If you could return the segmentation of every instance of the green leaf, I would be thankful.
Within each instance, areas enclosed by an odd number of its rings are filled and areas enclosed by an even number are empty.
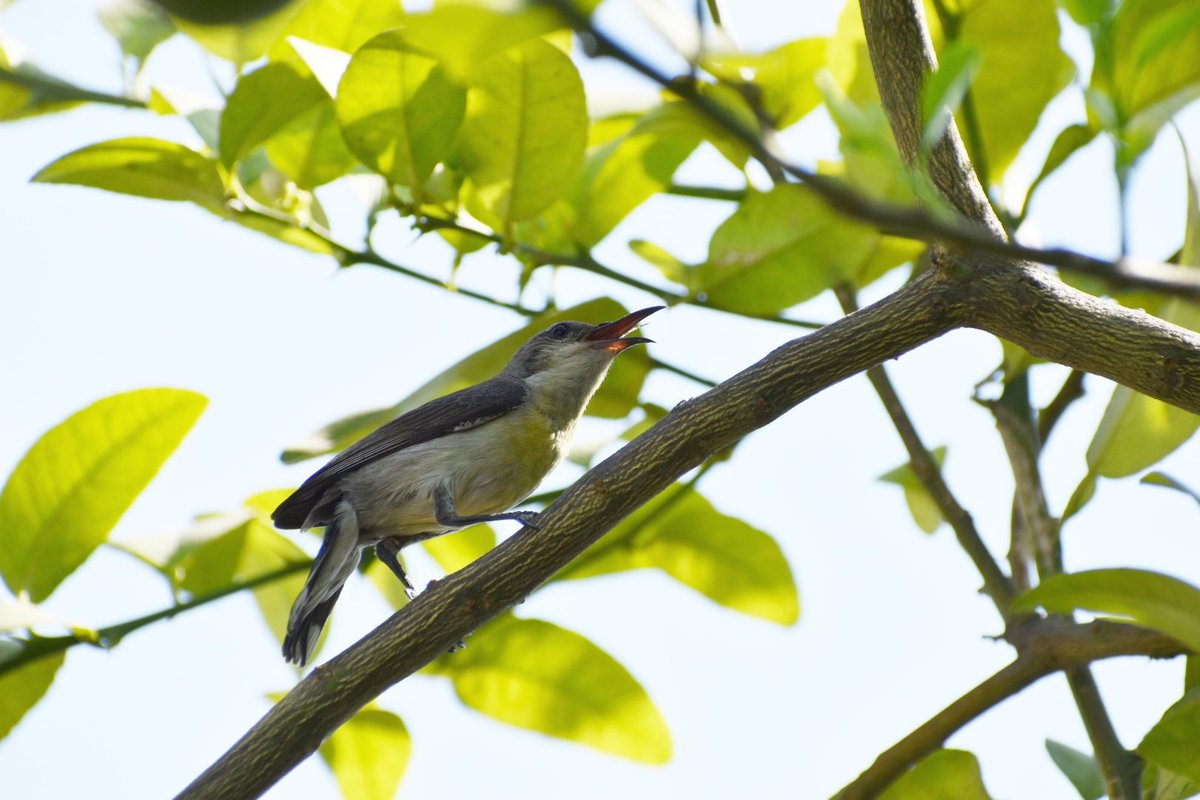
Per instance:
[[[1113,4],[1113,0],[1060,0],[1061,4],[1076,23],[1083,26],[1095,24],[1101,22],[1109,13]]]
[[[790,567],[774,538],[737,518],[720,513],[704,497],[689,487],[678,485],[631,515],[556,577],[560,579],[579,579],[631,569],[656,568],[728,608],[783,625],[792,625],[799,617],[799,600]]]
[[[668,187],[676,171],[699,144],[700,136],[692,129],[659,125],[659,119],[663,113],[659,107],[640,117],[625,134],[604,143],[589,152],[578,181],[568,198],[573,210],[573,228],[565,245],[589,248],[599,243],[623,219],[646,200]]]
[[[629,241],[628,245],[631,251],[658,269],[665,279],[678,283],[693,289],[692,274],[694,267],[683,262],[664,248],[649,241],[635,239]]]
[[[822,102],[813,77],[824,64],[828,41],[824,38],[815,37],[792,41],[761,54],[701,54],[701,62],[707,71],[742,91],[748,72],[751,76],[749,91],[770,120],[774,129],[781,130],[799,121]]]
[[[297,13],[305,5],[305,0],[290,0],[277,11],[266,16],[239,24],[214,25],[189,21],[178,16],[172,17],[175,27],[211,53],[239,65],[261,58],[281,36]],[[213,3],[208,0],[196,0],[211,8],[215,6],[230,7],[227,3]],[[244,5],[245,0],[235,6]]]
[[[344,176],[357,166],[357,162],[346,146],[336,119],[333,102],[327,99],[295,117],[267,140],[266,151],[271,161],[301,189],[310,190]]]
[[[547,622],[503,615],[474,634],[467,649],[440,657],[431,667],[433,672],[450,678],[460,699],[468,706],[505,723],[580,743],[608,753],[651,764],[665,763],[671,756],[671,741],[665,722],[647,694],[621,664],[584,637]]]
[[[708,301],[721,308],[742,313],[775,313],[809,299],[849,276],[872,254],[878,237],[870,228],[850,221],[830,208],[809,187],[785,183],[766,193],[750,193],[733,215],[720,225],[711,238],[708,260],[695,270],[695,290],[706,295]]]
[[[9,121],[68,110],[80,104],[75,87],[61,81],[29,63],[13,63],[5,52],[0,42],[0,71],[10,72],[16,75],[39,79],[39,88],[26,87],[0,78],[0,121]]]
[[[616,319],[627,313],[620,305],[608,298],[598,298],[567,309],[538,316],[523,328],[483,348],[436,376],[392,408],[371,410],[339,420],[286,450],[281,458],[289,463],[343,449],[398,415],[439,397],[481,382],[498,374],[519,347],[533,335],[560,321],[567,320],[603,321]],[[636,406],[638,395],[650,368],[649,356],[639,347],[618,357],[588,406],[586,414],[610,418],[623,418]]]
[[[944,520],[941,510],[908,462],[880,476],[878,480],[893,483],[902,487],[912,516],[919,528],[926,533],[934,533]],[[940,469],[944,462],[947,449],[943,446],[931,451],[931,455]]]
[[[1161,472],[1151,472],[1146,474],[1140,479],[1140,483],[1151,485],[1157,485],[1173,489],[1189,496],[1198,503],[1200,503],[1200,493],[1188,487],[1177,480]]]
[[[393,713],[376,707],[372,704],[362,709],[333,733],[320,747],[321,756],[333,772],[343,797],[358,800],[391,800],[395,795],[408,764],[412,749],[411,737],[400,717]]]
[[[922,92],[922,111],[923,129],[920,146],[922,152],[929,153],[942,138],[954,114],[958,112],[966,93],[977,74],[982,60],[978,47],[962,40],[955,40],[940,55],[938,69],[927,79]]]
[[[148,0],[112,0],[98,10],[100,21],[119,44],[123,53],[142,63],[157,45],[174,35],[175,28],[170,19],[160,6]]]
[[[292,57],[290,39],[294,38],[347,53],[353,53],[369,39],[379,33],[403,25],[405,20],[402,4],[397,0],[308,0],[291,21],[271,49],[270,56],[272,61],[284,60]]]
[[[1200,782],[1195,782],[1171,772],[1152,762],[1148,762],[1144,765],[1143,780],[1143,797],[1147,800],[1182,800],[1200,794]]]
[[[32,601],[41,602],[107,538],[110,530],[158,471],[208,403],[201,394],[177,389],[144,389],[104,398],[75,414],[42,436],[17,465],[0,495],[0,574],[14,594],[27,593]]]
[[[190,550],[173,564],[173,574],[176,584],[195,597],[208,595],[279,570],[289,565],[308,563],[310,558],[287,538],[275,531],[265,519],[256,517],[246,521]],[[286,633],[287,622],[291,607],[307,577],[299,571],[294,574],[271,582],[254,589],[255,598],[266,622],[281,644]]]
[[[190,201],[218,214],[223,214],[227,192],[223,172],[215,160],[177,143],[152,138],[134,137],[106,141],[81,148],[59,158],[38,172],[31,180],[38,182],[82,185],[120,193],[172,201]]]
[[[407,15],[404,25],[405,35],[415,47],[437,59],[455,82],[468,83],[488,70],[490,58],[508,49],[561,27],[557,14],[552,9],[530,5],[518,6],[516,11],[505,13],[474,2],[438,3],[428,12]]]
[[[35,660],[15,670],[0,674],[0,739],[7,735],[20,720],[44,695],[51,685],[58,670],[64,662],[66,654],[64,650]]]
[[[220,156],[222,162],[227,168],[242,160],[253,150],[301,116],[329,98],[321,84],[301,62],[271,63],[243,76],[228,99],[221,118],[220,135]]]
[[[1017,612],[1031,611],[1039,605],[1051,612],[1068,613],[1076,609],[1084,609],[1100,614],[1124,617],[1136,623],[1172,636],[1194,651],[1200,651],[1200,590],[1182,581],[1160,573],[1130,569],[1102,569],[1053,576],[1015,600],[1012,607]]]
[[[962,19],[960,37],[962,41],[977,48],[981,56],[981,65],[971,89],[991,178],[998,181],[1033,131],[1046,105],[1068,85],[1074,72],[1073,63],[1059,47],[1060,29],[1054,0],[1029,0],[1018,7],[1004,2],[982,2],[971,5]],[[966,130],[960,118],[960,130]]]
[[[1045,746],[1050,757],[1058,768],[1070,782],[1083,800],[1098,800],[1106,795],[1106,787],[1103,774],[1094,757],[1051,739],[1046,739]]]
[[[1193,435],[1200,423],[1200,417],[1163,402],[1138,393],[1128,387],[1117,385],[1087,452],[1088,469],[1095,474],[1106,477],[1125,477],[1151,466],[1179,447]],[[1182,300],[1172,298],[1164,302],[1160,315],[1163,319],[1193,329],[1200,329],[1200,307]]]
[[[472,182],[477,203],[471,213],[502,230],[511,222],[529,218],[546,208],[568,191],[582,163],[587,132],[587,114],[582,82],[571,59],[555,47],[540,40],[532,40],[489,59],[481,68],[470,92],[459,141],[464,171]]]
[[[458,571],[492,549],[496,543],[495,533],[489,525],[481,524],[453,533],[432,538],[422,542],[423,546],[437,562],[444,572],[448,574]]]
[[[1200,740],[1200,691],[1194,689],[1172,706],[1145,736],[1137,749],[1141,756],[1191,781],[1200,782],[1200,749],[1197,745]]]
[[[972,753],[960,750],[941,749],[924,758],[880,795],[880,800],[991,800],[983,783],[977,758]]]
[[[826,65],[834,82],[848,98],[857,103],[880,102],[866,41],[859,2],[847,0],[839,17],[835,34],[829,38],[826,51]],[[931,24],[937,17],[927,14],[927,19]]]
[[[435,166],[450,153],[465,110],[466,94],[464,89],[450,82],[437,62],[414,50],[399,30],[374,37],[355,53],[340,83],[337,102],[337,115],[347,146],[362,162],[383,175],[392,183],[417,189],[432,173]]]
[[[1097,128],[1087,124],[1077,123],[1066,127],[1057,136],[1038,175],[1030,185],[1023,203],[1021,213],[1023,217],[1035,192],[1045,180],[1067,161],[1073,154],[1090,143],[1099,132]]]
[[[1099,69],[1093,77],[1093,89],[1111,92],[1130,152],[1126,159],[1127,164],[1151,143],[1159,128],[1177,111],[1200,94],[1200,60],[1194,56],[1200,49],[1200,8],[1191,0],[1125,0],[1118,7],[1112,21],[1112,56],[1111,75],[1106,75]]]

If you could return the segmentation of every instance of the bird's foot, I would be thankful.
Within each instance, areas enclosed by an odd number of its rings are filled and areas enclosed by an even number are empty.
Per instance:
[[[539,516],[539,512],[531,511],[518,511],[512,513],[512,519],[521,523],[526,527],[537,530],[537,526],[536,522]]]

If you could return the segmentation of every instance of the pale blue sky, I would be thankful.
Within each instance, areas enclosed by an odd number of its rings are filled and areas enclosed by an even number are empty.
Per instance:
[[[905,457],[868,383],[860,376],[825,392],[749,439],[701,484],[716,506],[777,536],[795,572],[803,608],[800,624],[786,629],[728,612],[656,573],[629,574],[552,587],[517,610],[576,629],[616,656],[644,684],[671,726],[676,758],[664,768],[647,767],[507,727],[462,708],[446,682],[417,675],[382,697],[382,704],[402,715],[414,738],[414,754],[400,796],[415,798],[554,798],[664,797],[827,796],[862,771],[878,752],[1010,659],[1010,649],[984,638],[1000,629],[977,578],[947,528],[928,538],[913,526],[898,489],[874,480]],[[192,139],[181,122],[107,108],[0,125],[0,359],[7,388],[0,396],[0,474],[6,474],[41,432],[101,396],[142,386],[180,386],[206,393],[211,405],[189,438],[116,530],[116,538],[179,528],[196,513],[233,508],[249,493],[302,481],[314,465],[285,468],[276,460],[280,448],[339,416],[399,399],[449,363],[521,325],[517,316],[367,267],[338,272],[330,259],[307,255],[185,205],[146,201],[81,188],[28,185],[34,171],[74,147],[126,134]],[[293,683],[250,598],[238,596],[132,636],[111,653],[76,647],[46,698],[0,746],[0,773],[11,796],[161,798],[179,790],[267,709],[265,694]],[[994,339],[963,330],[888,365],[928,444],[949,446],[947,477],[998,554],[1004,550],[1012,482],[990,417],[965,398],[1000,358]],[[1200,517],[1192,500],[1130,481],[1104,483],[1096,500],[1066,530],[1069,567],[1132,565],[1163,570],[1200,584],[1196,545]],[[1072,794],[1041,748],[1046,735],[1087,750],[1064,680],[1052,677],[989,714],[949,743],[977,751],[994,797],[1070,798]],[[0,34],[23,42],[43,68],[94,88],[119,89],[116,55],[88,10],[69,0],[22,0],[0,14]],[[1072,160],[1040,195],[1034,220],[1042,240],[1108,256],[1115,249],[1115,193],[1103,141]],[[725,378],[797,332],[683,307],[654,318],[654,354],[714,378]],[[160,581],[124,556],[104,549],[55,594],[49,605],[62,615],[100,626],[154,610],[168,601]],[[1174,252],[1182,237],[1184,187],[1178,145],[1169,134],[1151,152],[1134,182],[1133,249],[1154,258]],[[623,247],[630,238],[650,238],[687,259],[701,259],[709,231],[730,208],[697,200],[652,201],[611,236],[599,253],[607,262],[644,271]],[[1134,745],[1178,693],[1182,666],[1129,659],[1096,669],[1125,743]],[[1083,472],[1083,451],[1108,398],[1107,382],[1092,378],[1091,393],[1062,423],[1043,462],[1052,504],[1059,511]],[[837,4],[778,5],[762,0],[731,5],[732,23],[746,46],[764,47],[833,27]],[[388,611],[370,586],[347,587],[324,652],[339,652],[384,619]],[[397,260],[437,273],[449,264],[446,250],[395,227],[382,246]],[[322,764],[310,760],[272,790],[271,799],[333,797],[337,789]],[[608,291],[635,308],[654,299],[566,270],[555,283],[562,304]],[[827,123],[815,118],[790,131],[785,142],[798,161],[812,162],[835,151]],[[508,261],[485,254],[469,259],[461,277],[470,286],[507,293],[516,272]],[[1070,90],[1049,112],[1026,164],[1037,164],[1057,129],[1083,112],[1078,90]],[[172,41],[150,65],[157,75],[206,77],[188,44]],[[356,209],[348,192],[325,195],[340,236],[353,241]],[[1162,466],[1185,481],[1200,483],[1200,448],[1192,442]],[[650,398],[669,407],[698,388],[664,376],[649,386]],[[699,156],[684,169],[698,183],[730,179],[716,158]],[[837,308],[827,296],[797,310],[804,318],[833,319]],[[584,65],[586,75],[614,88],[625,74],[610,66]],[[1200,152],[1200,115],[1193,108],[1180,125],[1194,152]],[[1034,389],[1044,401],[1063,374],[1041,369]],[[437,576],[431,562],[415,557],[417,584]],[[624,5],[614,18],[632,23],[633,12]]]

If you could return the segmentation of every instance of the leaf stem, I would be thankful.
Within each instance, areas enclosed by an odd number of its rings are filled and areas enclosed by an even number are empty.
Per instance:
[[[93,638],[83,634],[52,637],[39,637],[29,640],[18,654],[0,663],[0,676],[46,656],[63,651],[80,644],[89,644],[105,649],[115,647],[126,635],[154,623],[203,606],[235,593],[256,588],[310,568],[313,561],[308,560],[292,563],[279,569],[224,588],[128,621],[96,630]]]
[[[41,93],[50,100],[65,102],[88,102],[130,108],[146,109],[147,105],[145,101],[135,97],[111,94],[86,89],[56,78],[30,70],[17,71],[0,66],[0,83],[7,83],[25,87]]]

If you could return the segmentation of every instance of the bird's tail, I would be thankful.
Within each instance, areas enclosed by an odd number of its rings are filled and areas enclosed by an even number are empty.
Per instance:
[[[292,607],[282,651],[286,660],[302,666],[311,658],[322,630],[346,580],[358,565],[360,553],[358,523],[353,507],[343,499],[338,503],[331,522],[327,525],[322,544],[304,587]]]

